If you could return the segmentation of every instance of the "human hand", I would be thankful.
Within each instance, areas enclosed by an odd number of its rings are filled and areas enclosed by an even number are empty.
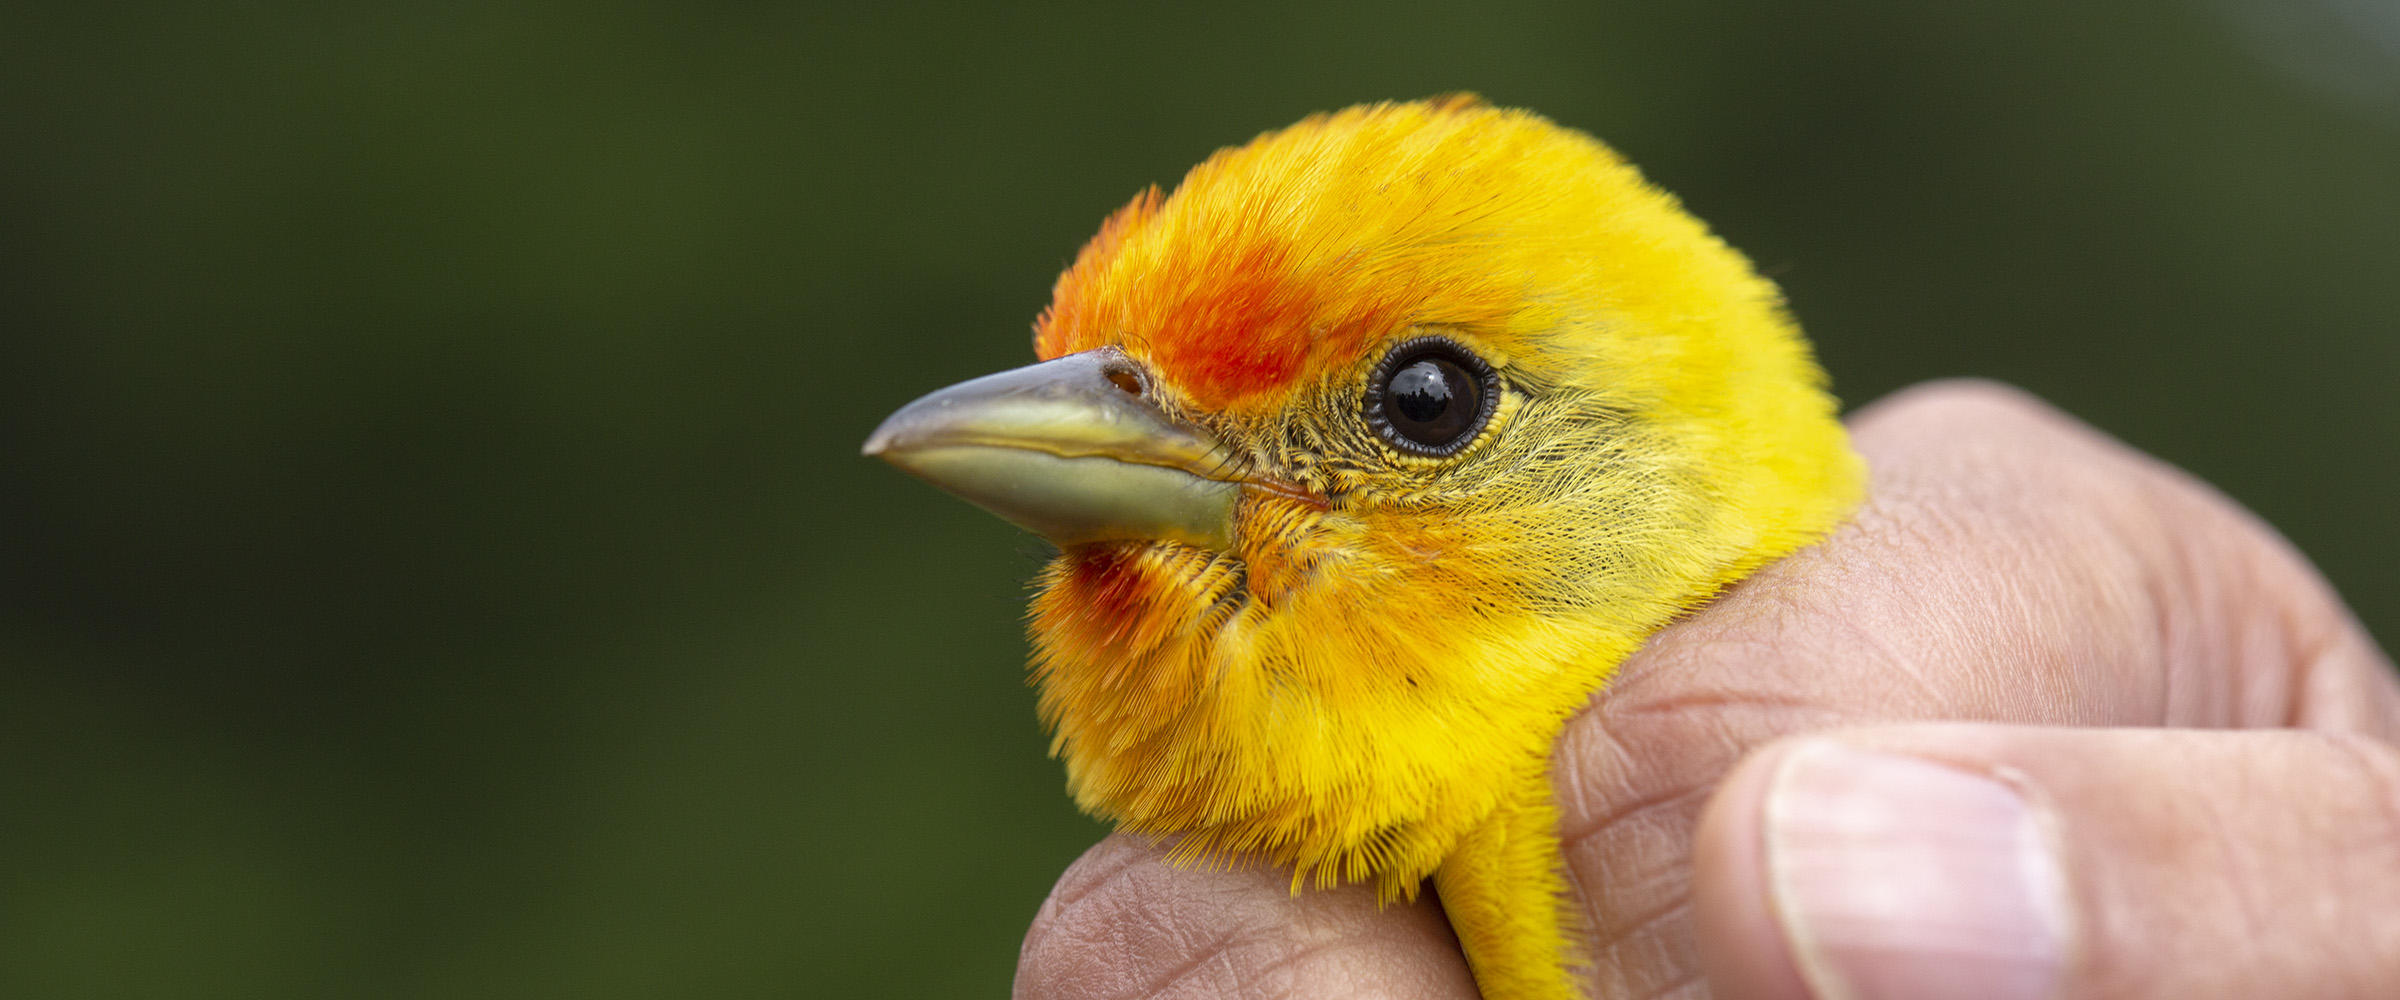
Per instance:
[[[1651,640],[1568,727],[1552,756],[1565,852],[1598,997],[2171,997],[2232,995],[2369,996],[2400,980],[2400,692],[2388,663],[2313,570],[2273,532],[2211,490],[2010,390],[1944,383],[1907,392],[1862,411],[1851,425],[1875,478],[1868,504],[1827,542],[1773,565]],[[1098,845],[1068,871],[1032,925],[1019,963],[1018,998],[1257,997],[1474,997],[1474,984],[1433,900],[1379,909],[1364,886],[1291,896],[1284,873],[1174,869],[1149,842],[1118,835]]]

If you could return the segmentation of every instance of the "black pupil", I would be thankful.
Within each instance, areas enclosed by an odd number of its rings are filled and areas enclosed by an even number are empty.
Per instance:
[[[1449,445],[1469,430],[1480,409],[1480,386],[1460,365],[1442,357],[1421,357],[1400,367],[1389,379],[1383,399],[1385,417],[1393,430],[1418,443],[1430,446]]]

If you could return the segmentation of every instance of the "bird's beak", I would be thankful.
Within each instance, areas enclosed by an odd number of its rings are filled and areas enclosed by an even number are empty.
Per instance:
[[[866,441],[863,450],[1063,547],[1113,540],[1171,540],[1219,550],[1230,548],[1235,505],[1243,485],[1216,438],[1169,416],[1147,399],[1147,376],[1129,357],[1110,346],[963,382],[919,398],[888,417]]]

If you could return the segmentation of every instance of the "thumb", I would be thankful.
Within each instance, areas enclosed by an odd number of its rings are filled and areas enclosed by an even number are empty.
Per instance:
[[[1702,956],[1719,997],[1836,1000],[1891,998],[2170,998],[2204,996],[2384,997],[2400,979],[2400,752],[2367,737],[2289,730],[2076,729],[1953,724],[1850,730],[1780,742],[1754,755],[1733,773],[1708,807],[1697,843],[1695,901]]]

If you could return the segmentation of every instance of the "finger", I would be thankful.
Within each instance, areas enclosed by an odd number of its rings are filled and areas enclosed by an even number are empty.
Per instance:
[[[2306,731],[2089,730],[1981,725],[1930,725],[1857,730],[1784,742],[1748,761],[1709,808],[1699,845],[1697,908],[1711,977],[1724,997],[1784,1000],[1808,998],[2174,998],[2200,996],[2385,997],[2400,978],[2400,756],[2377,739]]]
[[[1912,389],[1855,417],[1853,434],[1875,477],[1868,504],[1828,541],[1771,566],[1652,640],[1568,729],[1553,757],[1570,878],[1590,905],[1600,996],[1660,996],[1700,990],[1688,908],[1691,836],[1708,791],[1747,750],[1790,732],[1878,722],[1953,719],[2138,726],[2298,725],[2391,734],[2400,718],[2400,697],[2387,664],[2314,571],[2273,532],[2211,490],[2011,390],[1966,382]]]
[[[1471,1000],[1477,995],[1455,939],[1430,901],[1378,908],[1371,887],[1356,885],[1292,895],[1289,873],[1257,866],[1217,871],[1167,865],[1163,850],[1141,839],[1120,835],[1104,840],[1071,866],[1040,910],[1021,951],[1014,996],[1022,1000],[1128,1000],[1156,998],[1408,998],[1412,1000]]]

